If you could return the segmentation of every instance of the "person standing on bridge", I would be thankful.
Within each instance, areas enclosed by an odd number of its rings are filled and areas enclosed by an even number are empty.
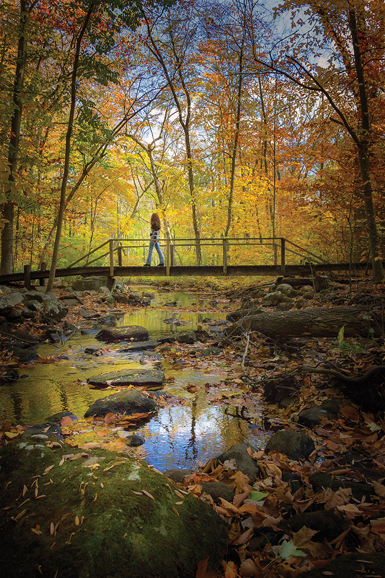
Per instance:
[[[151,217],[151,230],[149,247],[147,259],[144,265],[146,268],[151,266],[152,255],[154,246],[158,254],[160,262],[159,262],[158,266],[164,266],[164,259],[159,243],[159,232],[161,228],[161,224],[159,215],[157,213],[153,213]]]

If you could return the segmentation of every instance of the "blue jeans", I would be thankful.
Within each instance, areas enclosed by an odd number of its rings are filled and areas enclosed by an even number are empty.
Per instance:
[[[155,241],[155,242],[151,239],[150,241],[148,254],[146,262],[147,265],[151,265],[152,256],[154,247],[155,247],[159,257],[160,263],[158,264],[163,265],[164,265],[164,259],[158,240]]]

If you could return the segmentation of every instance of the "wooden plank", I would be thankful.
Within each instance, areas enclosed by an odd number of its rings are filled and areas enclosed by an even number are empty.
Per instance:
[[[371,269],[366,263],[356,263],[352,265],[348,263],[341,263],[337,264],[297,265],[285,265],[285,275],[292,275],[303,276],[310,275],[316,271],[349,271],[350,267],[353,271],[364,271],[366,268]],[[227,268],[226,276],[270,276],[272,277],[281,275],[281,265],[228,265]],[[224,276],[223,270],[223,266],[170,266],[170,276]],[[56,277],[61,277],[81,275],[88,276],[110,276],[110,267],[84,267],[56,269]],[[139,266],[127,267],[114,267],[114,276],[124,277],[135,276],[164,276],[164,269],[155,267],[145,268]],[[0,284],[24,281],[24,272],[5,275],[0,276]],[[30,275],[30,279],[37,279],[41,280],[49,277],[49,270],[44,271],[31,271]]]

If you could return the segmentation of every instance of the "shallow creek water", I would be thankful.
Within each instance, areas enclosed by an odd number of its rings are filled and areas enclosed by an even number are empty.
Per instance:
[[[216,365],[203,371],[195,369],[174,369],[163,362],[163,368],[166,378],[173,377],[174,381],[166,382],[164,390],[177,398],[187,399],[187,404],[160,408],[156,416],[134,432],[145,437],[145,444],[136,449],[128,447],[127,451],[145,459],[161,471],[170,468],[193,468],[224,451],[234,444],[247,441],[257,447],[264,447],[263,439],[258,442],[250,433],[250,427],[247,422],[231,415],[235,413],[234,408],[209,404],[205,390],[190,394],[185,388],[187,384],[203,385],[220,383],[226,376],[224,367],[222,375]],[[79,417],[83,416],[88,407],[97,399],[111,395],[112,390],[94,390],[80,384],[92,376],[122,369],[152,367],[140,363],[141,353],[117,353],[122,344],[104,345],[93,337],[99,330],[95,329],[94,334],[83,335],[78,332],[62,345],[42,344],[38,351],[41,358],[60,353],[67,358],[50,364],[30,365],[19,369],[20,378],[16,383],[1,386],[0,421],[16,424],[34,424],[44,422],[48,416],[61,411],[70,411]],[[164,294],[157,293],[150,306],[125,315],[118,321],[118,326],[140,325],[148,329],[151,339],[176,331],[181,332],[196,329],[205,318],[216,320],[225,319],[227,311],[219,303],[216,313],[204,311],[209,300],[197,296],[182,293]],[[105,347],[111,351],[102,356],[93,356],[84,353],[85,348],[90,346]],[[196,307],[197,311],[179,311],[179,307]],[[168,319],[177,319],[181,326],[163,322]],[[176,303],[174,308],[165,304]]]

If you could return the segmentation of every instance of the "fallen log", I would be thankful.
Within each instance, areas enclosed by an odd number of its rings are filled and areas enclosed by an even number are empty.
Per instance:
[[[259,314],[250,315],[243,317],[225,330],[225,336],[229,338],[252,332],[258,332],[266,336],[275,338],[280,337],[337,337],[340,330],[344,326],[344,337],[350,337],[359,336],[363,337],[378,336],[382,334],[383,322],[381,311],[376,311],[361,307],[348,308],[344,307],[327,308],[292,310],[284,312],[278,311],[266,311],[260,310]]]

